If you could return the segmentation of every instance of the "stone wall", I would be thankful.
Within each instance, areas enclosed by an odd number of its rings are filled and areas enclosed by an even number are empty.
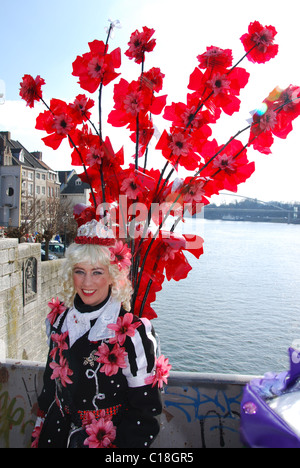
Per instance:
[[[0,361],[5,358],[35,361],[45,361],[47,354],[47,346],[45,330],[45,319],[49,311],[48,304],[52,297],[57,297],[60,293],[59,288],[60,282],[59,278],[63,260],[41,262],[40,244],[28,243],[19,244],[17,239],[0,239]]]

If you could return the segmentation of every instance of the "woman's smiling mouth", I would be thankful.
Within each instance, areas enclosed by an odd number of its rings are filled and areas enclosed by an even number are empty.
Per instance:
[[[90,296],[94,294],[95,292],[95,290],[82,290],[83,294],[87,296]]]

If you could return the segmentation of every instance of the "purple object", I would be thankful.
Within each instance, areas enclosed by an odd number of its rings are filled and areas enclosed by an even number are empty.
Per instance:
[[[289,349],[290,365],[290,371],[279,373],[266,373],[262,379],[255,379],[246,385],[241,403],[241,421],[240,430],[242,442],[247,446],[253,448],[300,448],[300,420],[299,416],[300,398],[300,353],[292,348]]]

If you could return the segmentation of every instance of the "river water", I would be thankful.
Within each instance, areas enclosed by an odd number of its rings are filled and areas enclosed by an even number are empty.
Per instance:
[[[198,260],[187,252],[187,258],[193,268],[186,280],[165,282],[162,291],[158,293],[154,308],[159,317],[152,322],[160,339],[161,353],[168,357],[174,370],[203,372],[236,373],[255,375],[271,371],[282,371],[288,367],[288,347],[300,341],[300,225],[224,221],[196,220],[188,219],[183,232],[197,233],[204,238],[204,254]]]

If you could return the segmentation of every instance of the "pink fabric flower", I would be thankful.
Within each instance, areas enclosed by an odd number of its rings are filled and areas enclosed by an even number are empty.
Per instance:
[[[103,342],[102,345],[98,347],[98,351],[94,354],[100,357],[96,361],[104,365],[100,368],[100,372],[104,373],[108,376],[111,376],[117,374],[120,368],[126,368],[127,365],[125,361],[125,357],[127,356],[125,349],[116,344],[111,351],[108,346]]]
[[[142,188],[139,183],[138,179],[134,174],[130,174],[128,178],[124,179],[122,183],[121,189],[127,196],[130,199],[137,200],[138,196],[142,195]]]
[[[157,383],[160,388],[162,388],[164,383],[167,384],[167,379],[169,376],[169,372],[172,367],[169,363],[169,359],[167,357],[166,359],[164,355],[162,355],[157,359],[156,357],[155,370],[155,374],[150,376],[145,379],[145,384],[148,385],[152,384],[153,388]]]
[[[106,418],[101,418],[97,421],[96,419],[92,420],[91,424],[87,426],[85,430],[89,436],[84,442],[84,445],[88,445],[89,448],[105,448],[109,447],[114,440],[116,436],[116,429],[111,420],[105,417]]]
[[[127,313],[122,317],[118,317],[116,324],[110,324],[106,327],[115,331],[115,337],[109,340],[111,344],[118,343],[122,346],[126,340],[127,336],[133,337],[135,334],[135,330],[141,325],[140,321],[133,323],[134,315],[131,313]]]
[[[61,334],[52,334],[51,337],[52,341],[57,345],[51,350],[50,355],[54,360],[56,355],[56,354],[59,349],[60,354],[60,358],[62,355],[62,351],[68,349],[68,346],[66,342],[65,341],[68,335],[68,331]]]
[[[115,245],[109,249],[112,254],[112,263],[114,263],[118,265],[119,270],[126,268],[129,268],[131,265],[131,253],[127,245],[125,244],[121,241],[117,241]]]
[[[52,298],[52,299],[48,304],[49,308],[50,306],[51,311],[47,316],[48,319],[51,325],[53,325],[57,317],[63,313],[66,309],[66,308],[63,303],[63,302],[60,301],[58,297],[56,299]]]
[[[60,360],[59,364],[55,362],[51,362],[50,365],[51,369],[53,369],[53,374],[52,372],[51,378],[52,380],[59,379],[62,385],[66,388],[67,384],[71,384],[73,383],[69,376],[73,375],[73,371],[68,367],[67,361],[66,359],[61,357]]]
[[[45,422],[41,421],[40,425],[36,426],[33,431],[32,433],[32,437],[33,441],[32,440],[31,448],[38,448],[39,439],[40,435],[43,425],[43,423]]]
[[[90,425],[95,420],[96,420],[95,414],[91,411],[87,411],[89,412],[84,413],[84,416],[82,422],[82,426],[85,427]],[[101,412],[101,417],[105,417],[105,410],[104,410],[102,411]]]

